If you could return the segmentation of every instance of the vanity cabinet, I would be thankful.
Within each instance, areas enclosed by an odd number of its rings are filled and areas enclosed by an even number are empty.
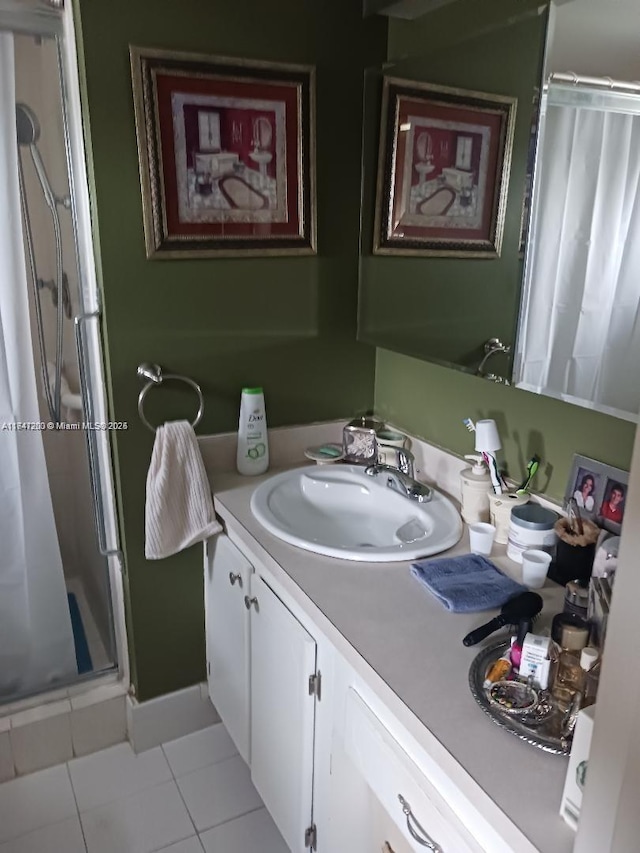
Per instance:
[[[205,614],[208,681],[210,697],[243,759],[249,764],[253,782],[292,853],[302,853],[312,842],[315,713],[319,681],[316,671],[316,642],[250,562],[224,534],[207,542],[205,561]]]
[[[414,761],[385,724],[353,687],[349,687],[346,695],[344,727],[335,725],[332,747],[331,809],[332,813],[332,848],[358,853],[386,850],[385,843],[395,853],[407,853],[423,847],[443,853],[482,853],[482,848],[459,820],[441,794]]]
[[[208,540],[205,553],[205,613],[208,686],[210,697],[243,759],[250,764],[250,718],[249,714],[250,672],[250,630],[249,617],[243,598],[249,592],[253,566],[226,536],[220,535]]]
[[[252,780],[291,851],[305,850],[305,832],[312,824],[315,707],[316,642],[258,573],[254,574],[251,583],[251,760]]]

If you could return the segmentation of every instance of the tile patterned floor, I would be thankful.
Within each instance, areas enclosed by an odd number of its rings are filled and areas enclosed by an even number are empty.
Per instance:
[[[208,853],[290,853],[251,782],[249,772],[223,726],[219,724],[136,755],[128,744],[122,744],[0,785],[0,853]]]

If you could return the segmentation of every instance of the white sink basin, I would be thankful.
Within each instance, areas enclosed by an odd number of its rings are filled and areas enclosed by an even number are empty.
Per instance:
[[[261,484],[252,495],[251,509],[258,522],[276,537],[300,548],[328,556],[351,560],[373,562],[404,561],[435,554],[452,547],[462,536],[462,521],[452,502],[434,489],[432,501],[422,504],[403,496],[386,485],[386,477],[368,477],[361,466],[336,465],[331,467],[315,465],[278,474]]]

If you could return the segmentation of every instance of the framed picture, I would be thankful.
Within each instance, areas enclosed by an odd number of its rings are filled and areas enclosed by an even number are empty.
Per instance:
[[[604,464],[595,460],[575,454],[567,486],[565,501],[575,498],[581,514],[613,533],[618,534],[624,517],[628,480],[628,472]]]
[[[501,251],[516,111],[515,98],[449,88],[394,78],[384,77],[383,88],[374,243],[373,254],[497,258]]]
[[[260,62],[130,47],[147,258],[157,258],[315,254],[314,68]]]

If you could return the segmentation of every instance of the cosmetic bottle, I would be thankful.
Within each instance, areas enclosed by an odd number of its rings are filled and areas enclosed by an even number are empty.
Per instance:
[[[489,498],[488,493],[491,488],[491,477],[484,463],[481,455],[469,454],[464,458],[475,463],[473,466],[463,469],[461,473],[461,480],[462,500],[461,515],[466,523],[489,522]]]
[[[518,625],[518,630],[515,641],[511,646],[510,653],[510,659],[513,667],[516,672],[519,670],[522,654],[522,649],[525,637],[531,631],[531,622],[528,618],[520,621]]]
[[[512,666],[510,655],[512,649],[508,649],[499,659],[495,661],[487,673],[483,685],[485,689],[489,688],[493,683],[507,678],[511,670]]]
[[[240,413],[239,418],[237,453],[237,469],[240,474],[247,475],[257,475],[266,472],[269,466],[269,452],[264,397],[262,388],[242,388]]]
[[[586,647],[589,635],[589,628],[572,625],[565,625],[562,631],[561,644],[561,652],[558,659],[552,690],[552,694],[558,706],[564,710],[568,708],[575,693],[582,689],[584,677],[584,673],[580,659],[582,650]]]

